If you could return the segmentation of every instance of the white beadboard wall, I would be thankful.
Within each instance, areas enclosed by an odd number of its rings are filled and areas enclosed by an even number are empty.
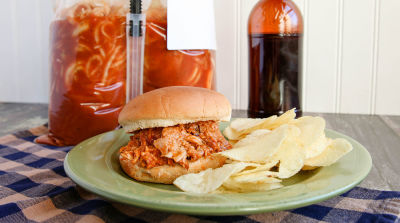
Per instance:
[[[294,0],[302,11],[305,21],[305,28],[303,86],[303,107],[305,111],[318,112],[376,114],[400,115],[400,95],[397,91],[400,87],[400,43],[398,39],[400,35],[400,0]],[[0,37],[0,101],[25,102],[48,102],[48,27],[52,17],[52,0],[3,0],[0,9],[0,25],[2,29]],[[235,108],[247,109],[248,99],[248,72],[247,19],[252,8],[258,0],[215,0],[218,44],[217,59],[217,72],[218,90],[228,97]]]

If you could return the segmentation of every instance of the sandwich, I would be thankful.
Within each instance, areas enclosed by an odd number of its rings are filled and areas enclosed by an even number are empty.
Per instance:
[[[170,184],[178,177],[189,173],[197,173],[207,169],[221,167],[225,162],[226,158],[215,154],[233,148],[219,130],[219,121],[229,121],[231,117],[231,105],[225,96],[212,90],[194,87],[166,87],[149,92],[135,98],[126,105],[119,115],[119,122],[125,131],[132,134],[128,144],[120,149],[119,161],[125,173],[136,180],[155,183]]]

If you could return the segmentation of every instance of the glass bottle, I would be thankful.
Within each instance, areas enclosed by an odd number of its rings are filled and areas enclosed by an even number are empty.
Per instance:
[[[249,45],[249,108],[248,113],[249,117],[257,118],[266,117],[273,115],[279,115],[290,109],[295,108],[298,116],[302,114],[301,103],[302,58],[303,22],[301,12],[292,0],[260,0],[253,9],[250,15],[248,23]]]

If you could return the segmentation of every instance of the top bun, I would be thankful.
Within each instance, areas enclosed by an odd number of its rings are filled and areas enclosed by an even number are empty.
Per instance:
[[[194,87],[175,87],[163,88],[151,91],[137,97],[132,100],[124,107],[119,116],[119,122],[127,132],[131,132],[142,129],[174,126],[180,124],[186,124],[201,121],[207,121],[211,120],[218,121],[229,121],[231,117],[231,105],[225,96],[209,89]]]

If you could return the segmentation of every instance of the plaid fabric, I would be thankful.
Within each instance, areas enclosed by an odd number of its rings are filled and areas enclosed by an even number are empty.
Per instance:
[[[47,131],[45,126],[1,137],[0,141],[0,222],[132,222],[299,222],[400,222],[400,192],[388,191],[380,191],[357,187],[347,193],[324,202],[295,210],[245,216],[227,216],[223,217],[191,216],[158,212],[107,201],[82,189],[71,181],[66,175],[63,168],[63,159],[71,147],[57,147],[38,145],[32,142],[36,136],[43,134]]]

